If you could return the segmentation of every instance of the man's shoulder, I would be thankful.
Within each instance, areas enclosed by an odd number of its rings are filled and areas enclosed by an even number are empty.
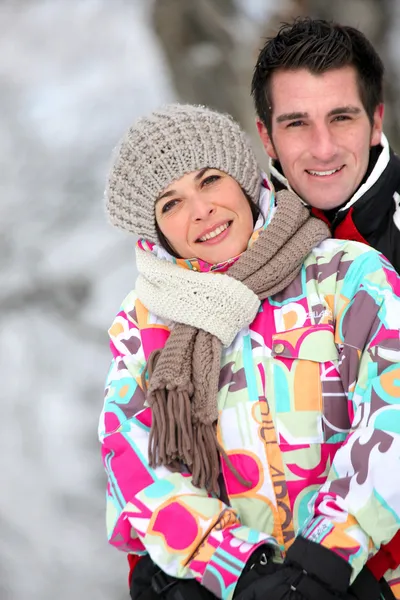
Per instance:
[[[398,169],[396,170],[400,171],[400,156],[394,148],[390,146],[390,161],[389,161],[394,169]]]
[[[365,255],[373,255],[380,256],[380,254],[377,250],[370,246],[361,242],[343,239],[330,238],[325,240],[313,249],[311,253],[312,260],[330,260],[334,257],[348,261],[357,259],[359,257]]]
[[[382,181],[389,182],[389,187],[386,191],[388,192],[400,189],[400,157],[396,151],[386,142],[386,147],[381,150],[380,154],[377,155],[375,165],[367,181],[368,186],[372,189],[378,184],[382,182]]]
[[[374,290],[373,295],[380,290],[388,288],[395,281],[397,276],[393,267],[382,254],[370,246],[359,242],[344,240],[330,239],[324,241],[312,251],[305,262],[306,274],[306,282],[314,281],[319,293],[336,295],[337,294],[343,295],[349,298],[354,296],[359,290]]]

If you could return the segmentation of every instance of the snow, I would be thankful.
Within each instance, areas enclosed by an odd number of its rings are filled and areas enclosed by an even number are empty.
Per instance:
[[[2,84],[0,128],[1,199],[0,210],[0,327],[1,411],[0,429],[2,489],[0,497],[0,599],[5,600],[34,600],[84,598],[103,600],[128,598],[126,557],[107,544],[105,528],[105,479],[97,439],[97,423],[102,404],[103,386],[109,363],[107,329],[122,299],[135,282],[134,239],[111,228],[106,221],[103,205],[103,192],[111,151],[126,128],[139,115],[174,98],[160,50],[149,25],[148,4],[134,0],[26,1],[2,3],[0,25],[0,73]]]

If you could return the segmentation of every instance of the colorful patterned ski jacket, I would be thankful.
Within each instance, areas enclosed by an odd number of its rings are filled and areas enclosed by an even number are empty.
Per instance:
[[[230,598],[248,557],[261,543],[272,543],[283,556],[297,534],[319,543],[344,557],[353,567],[353,579],[379,547],[392,539],[400,527],[400,279],[390,264],[377,251],[357,242],[326,240],[308,256],[297,279],[282,292],[264,301],[252,325],[239,333],[230,347],[223,350],[218,399],[219,412],[218,437],[233,463],[252,486],[244,489],[221,460],[222,497],[213,497],[192,485],[189,472],[172,473],[165,468],[150,469],[147,456],[151,411],[146,405],[141,376],[150,352],[164,346],[172,326],[148,311],[132,292],[127,296],[109,331],[113,358],[107,380],[105,402],[98,427],[107,479],[107,526],[110,543],[123,551],[138,554],[147,553],[168,574],[180,577],[194,577],[220,598]],[[400,570],[385,573],[396,598],[400,598]]]

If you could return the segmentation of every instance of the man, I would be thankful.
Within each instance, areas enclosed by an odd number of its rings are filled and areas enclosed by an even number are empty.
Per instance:
[[[394,153],[382,131],[383,115],[383,80],[384,68],[380,58],[366,37],[355,28],[308,18],[303,18],[282,26],[276,36],[268,40],[260,52],[252,80],[252,93],[257,114],[257,125],[260,137],[270,159],[270,172],[277,190],[285,188],[293,189],[312,208],[312,212],[330,225],[334,237],[364,242],[378,249],[400,272],[400,160]],[[400,534],[388,543],[367,564],[378,580],[390,569],[394,569],[400,564]],[[396,598],[400,596],[400,568],[393,589]]]
[[[382,129],[384,108],[382,85],[384,68],[381,60],[367,38],[358,29],[308,18],[294,20],[293,25],[284,25],[275,37],[268,40],[259,55],[252,82],[252,92],[258,117],[257,126],[263,144],[270,158],[270,171],[277,190],[287,187],[293,189],[312,209],[315,214],[330,224],[334,237],[365,242],[382,252],[399,272],[400,264],[400,161],[390,148]]]

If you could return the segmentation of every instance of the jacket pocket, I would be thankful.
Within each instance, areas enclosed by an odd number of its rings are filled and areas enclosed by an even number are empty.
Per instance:
[[[296,445],[329,442],[336,443],[344,440],[350,427],[346,398],[338,369],[339,354],[334,341],[334,330],[332,325],[325,324],[304,327],[277,333],[272,336],[273,388],[275,420],[278,434],[279,443]]]

